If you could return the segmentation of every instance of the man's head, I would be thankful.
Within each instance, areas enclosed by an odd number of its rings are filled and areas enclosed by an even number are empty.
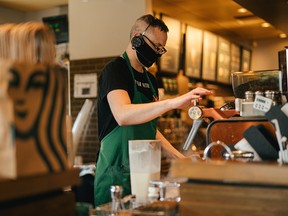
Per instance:
[[[139,63],[146,67],[150,67],[158,58],[166,52],[165,45],[167,40],[167,36],[168,28],[163,21],[151,15],[145,15],[137,19],[130,32],[130,36],[132,48],[136,51],[137,56]]]

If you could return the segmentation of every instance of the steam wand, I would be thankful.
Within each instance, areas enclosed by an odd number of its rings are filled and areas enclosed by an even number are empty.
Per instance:
[[[200,127],[203,121],[203,119],[197,119],[193,121],[192,127],[190,131],[183,147],[183,150],[188,150],[190,147]]]
[[[201,125],[202,125],[203,119],[201,118],[203,113],[201,108],[197,105],[198,103],[198,99],[194,100],[194,106],[193,106],[188,110],[188,114],[189,116],[193,121],[193,123],[191,129],[185,142],[183,148],[183,150],[188,150],[190,147]]]

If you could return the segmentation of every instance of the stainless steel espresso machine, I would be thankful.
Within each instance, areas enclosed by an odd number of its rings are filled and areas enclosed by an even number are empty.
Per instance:
[[[218,109],[212,108],[202,108],[197,106],[197,102],[189,109],[188,114],[193,121],[193,125],[184,145],[183,150],[188,150],[193,142],[195,136],[202,123],[204,118],[213,118],[213,120],[208,126],[206,132],[206,142],[207,146],[214,142],[220,141],[224,143],[233,150],[241,148],[241,150],[253,151],[256,156],[254,160],[266,160],[273,161],[279,159],[279,153],[281,146],[286,150],[286,141],[280,140],[286,135],[282,133],[278,138],[274,119],[279,120],[282,126],[286,124],[286,129],[288,124],[288,117],[282,113],[281,108],[287,101],[286,96],[283,92],[283,85],[282,80],[286,73],[287,78],[287,73],[280,70],[265,70],[259,71],[236,72],[232,73],[232,83],[235,99],[235,107],[225,105]],[[215,146],[210,151],[210,157],[222,157],[224,148],[220,146]],[[281,117],[277,116],[279,112]],[[287,81],[286,88],[287,90]]]

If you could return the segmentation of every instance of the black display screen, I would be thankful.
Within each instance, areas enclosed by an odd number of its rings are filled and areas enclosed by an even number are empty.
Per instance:
[[[56,44],[65,43],[69,42],[68,22],[68,18],[67,15],[60,15],[58,16],[46,17],[42,18],[43,22],[49,25],[55,34],[56,42]]]

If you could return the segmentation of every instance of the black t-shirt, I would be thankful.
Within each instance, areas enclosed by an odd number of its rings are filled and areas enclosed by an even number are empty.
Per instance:
[[[98,136],[100,141],[110,132],[118,125],[116,121],[113,116],[107,100],[107,95],[110,91],[118,89],[122,89],[128,92],[131,102],[134,95],[134,83],[136,83],[137,89],[145,95],[149,100],[149,101],[153,101],[153,94],[146,76],[145,73],[140,73],[133,69],[135,80],[134,81],[125,59],[118,57],[108,63],[104,68],[101,73],[99,78],[98,93]],[[151,74],[147,71],[150,80],[158,96],[158,90],[156,78]]]

